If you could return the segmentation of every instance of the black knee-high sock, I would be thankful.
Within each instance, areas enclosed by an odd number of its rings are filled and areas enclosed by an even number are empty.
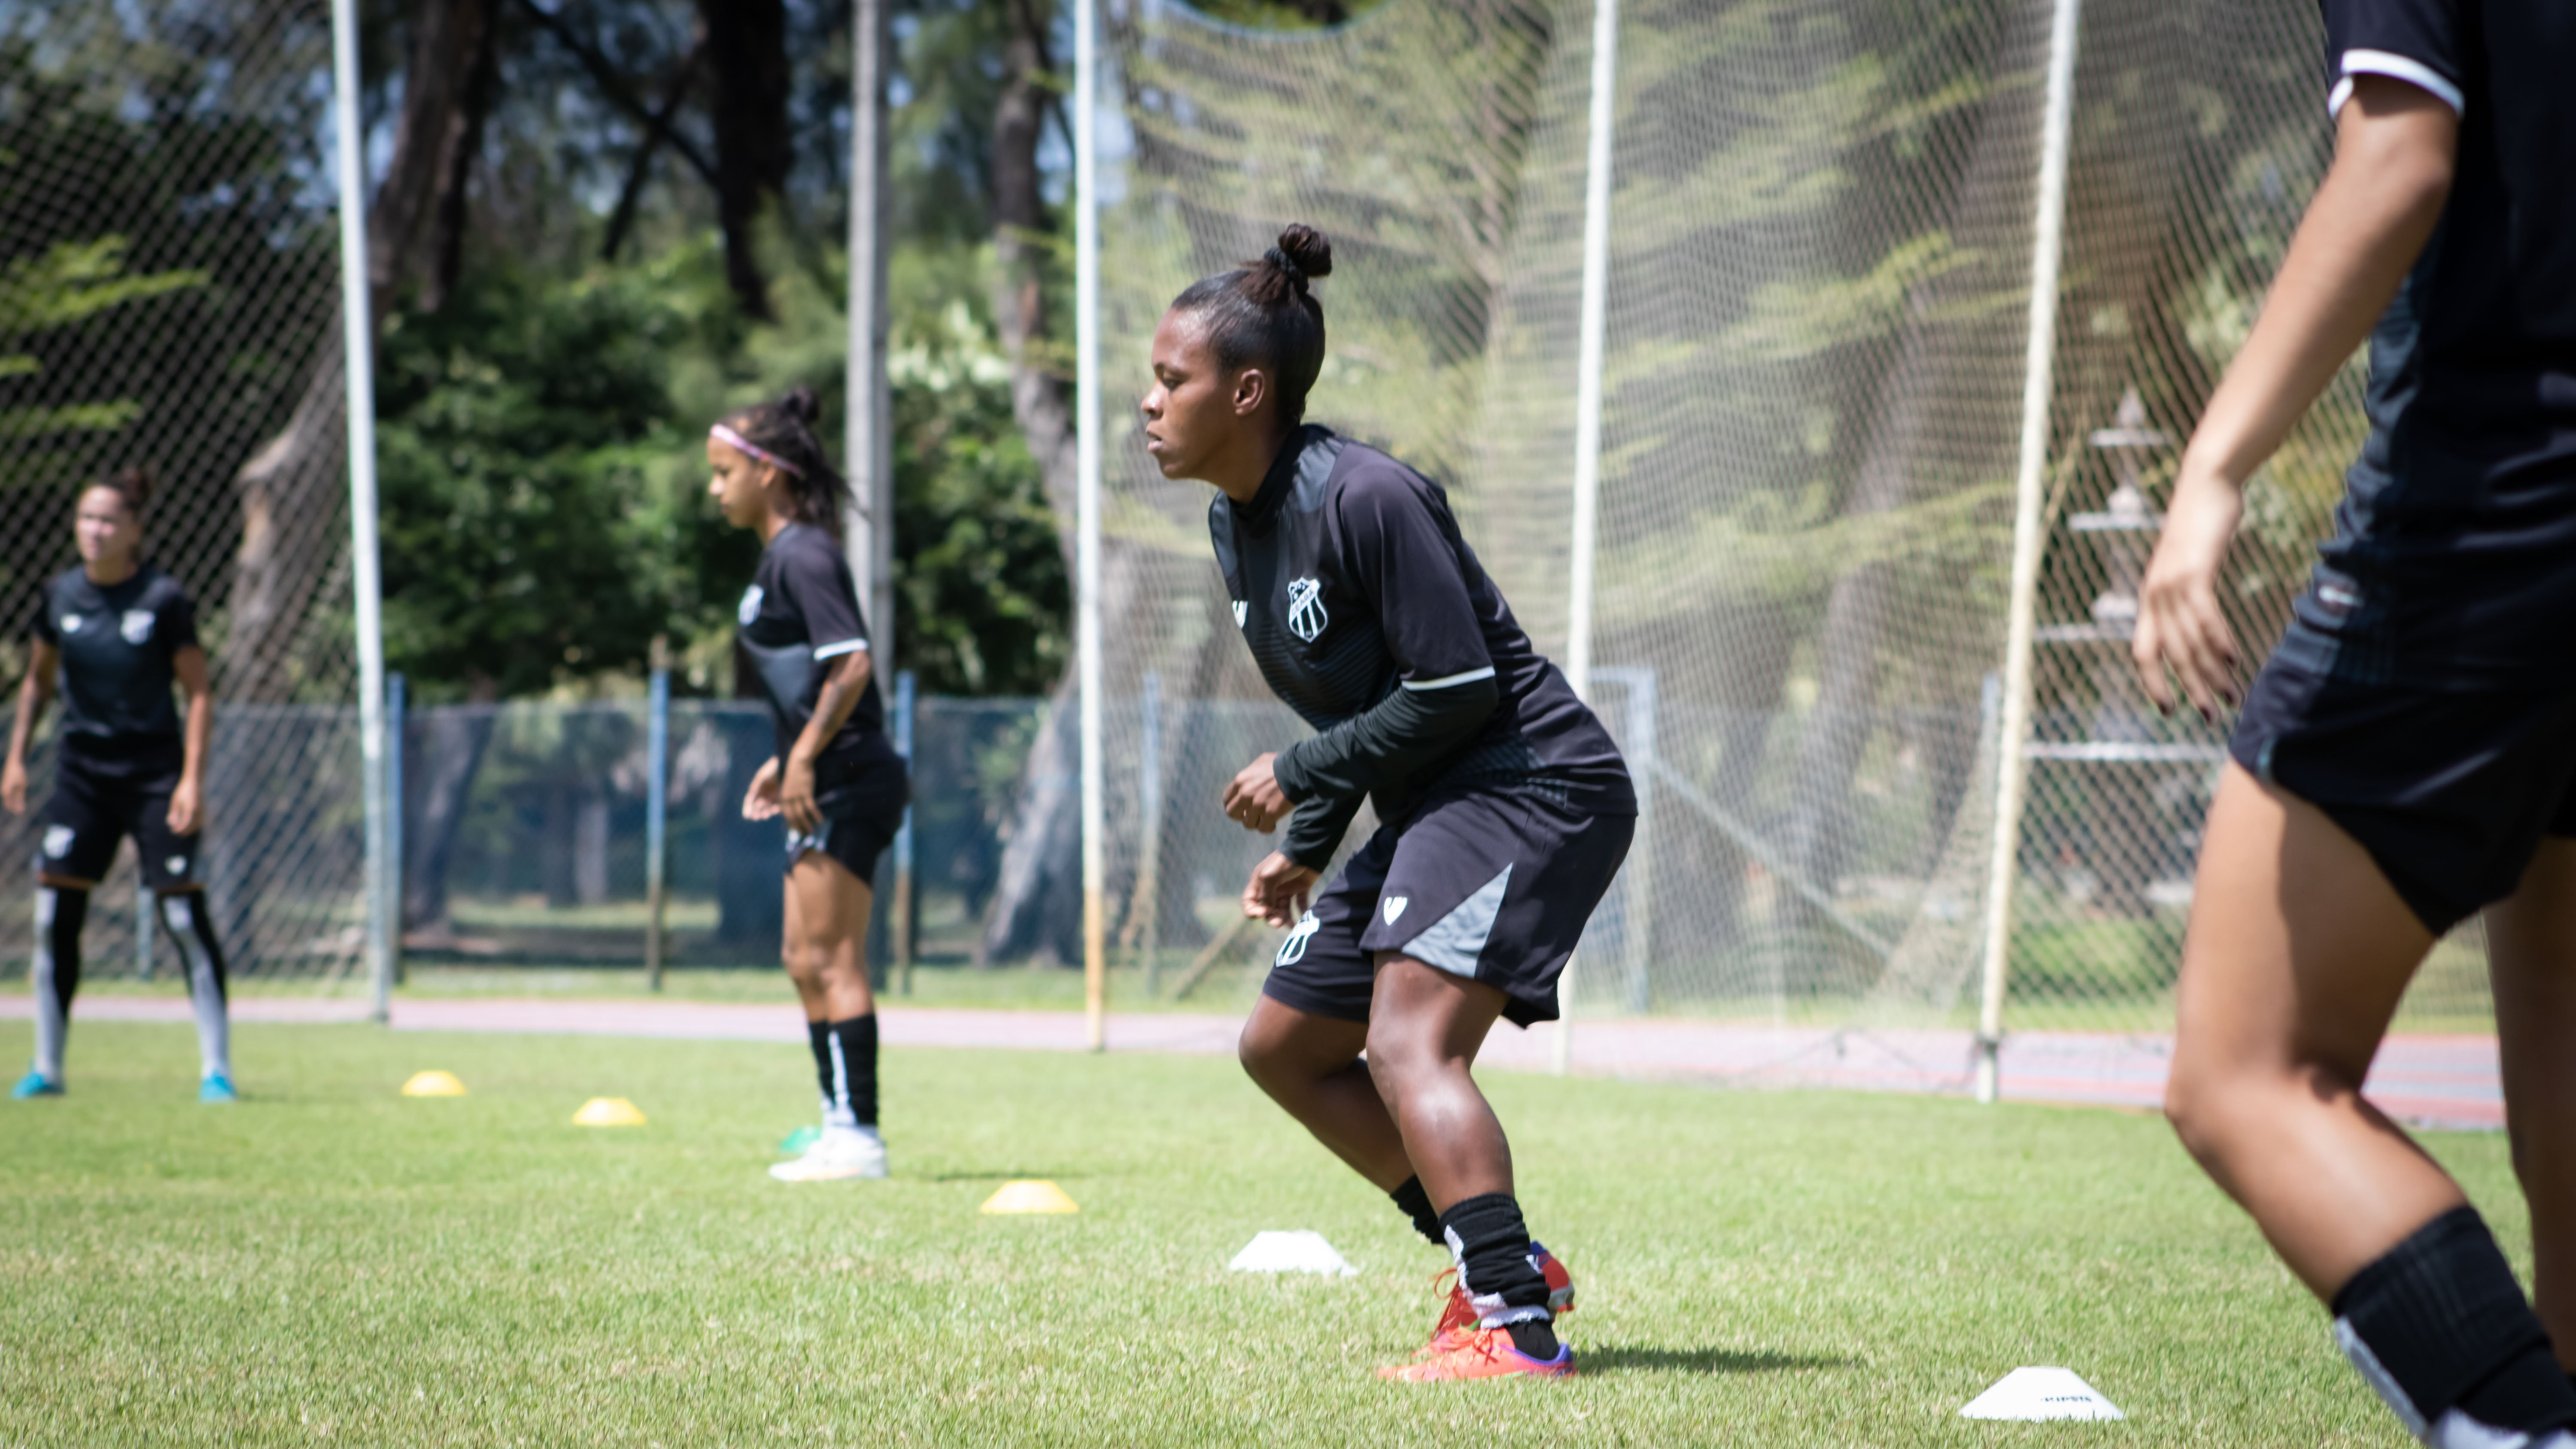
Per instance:
[[[1557,1348],[1550,1322],[1548,1285],[1532,1257],[1529,1234],[1516,1200],[1508,1194],[1488,1194],[1461,1200],[1439,1216],[1444,1238],[1458,1263],[1461,1281],[1484,1327],[1510,1328],[1516,1347],[1533,1357],[1554,1358]]]
[[[1446,1246],[1439,1215],[1433,1208],[1418,1175],[1409,1178],[1389,1195],[1395,1206],[1409,1218],[1416,1231],[1434,1245]]]
[[[201,1044],[201,1075],[230,1079],[227,966],[202,895],[194,891],[165,894],[158,899],[163,919],[188,966],[192,1005]]]
[[[62,1082],[70,1007],[78,987],[81,969],[81,937],[89,900],[89,890],[38,884],[36,898],[37,913],[36,956],[32,973],[37,1009],[37,1042],[34,1069],[50,1082]]]
[[[829,1024],[827,1031],[838,1093],[827,1091],[827,1101],[834,1101],[843,1115],[834,1118],[841,1125],[871,1128],[877,1126],[879,1109],[877,1083],[878,1024],[876,1015],[872,1012]]]
[[[816,1069],[823,1114],[827,1123],[831,1121],[836,1104],[836,1075],[831,1046],[831,1031],[829,1022],[809,1020],[809,1042]]]
[[[2348,1357],[2412,1432],[2430,1444],[2498,1442],[2496,1434],[2473,1438],[2473,1427],[2446,1420],[2455,1413],[2486,1429],[2534,1434],[2576,1424],[2576,1392],[2551,1352],[2550,1342],[2484,1222],[2473,1208],[2460,1207],[2436,1218],[2354,1276],[2333,1299],[2337,1336]]]

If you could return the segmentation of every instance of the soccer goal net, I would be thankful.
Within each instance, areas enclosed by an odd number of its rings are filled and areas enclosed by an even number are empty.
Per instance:
[[[2156,713],[2127,674],[2135,592],[2185,434],[2239,343],[2329,153],[2316,15],[2301,7],[2085,0],[2077,32],[2044,456],[2027,738],[2003,735],[2016,496],[2054,4],[2049,0],[1623,1],[1618,13],[1590,690],[1648,802],[1634,851],[1582,948],[1569,994],[1577,1013],[1682,1012],[1770,1022],[1781,1066],[1863,1029],[1974,1026],[2002,762],[2017,750],[2025,770],[2006,979],[2013,1028],[2164,1028],[2200,822],[2222,758],[2223,729]],[[1115,945],[1183,961],[1262,960],[1277,938],[1230,925],[1244,872],[1263,848],[1212,807],[1246,758],[1303,732],[1253,672],[1208,553],[1204,485],[1163,481],[1144,457],[1133,414],[1154,321],[1189,280],[1261,253],[1288,220],[1320,226],[1337,250],[1325,297],[1332,349],[1308,416],[1388,448],[1445,485],[1473,545],[1543,649],[1562,660],[1568,642],[1594,0],[1394,0],[1331,32],[1251,33],[1153,0],[1109,7],[1117,123],[1104,142],[1105,619]],[[2257,652],[2276,638],[2362,430],[2356,367],[2253,483],[2227,597],[2237,629]],[[2418,1012],[2479,1009],[2476,953],[2448,950],[2426,977]]]
[[[220,707],[206,785],[210,831],[202,871],[235,961],[263,972],[332,973],[356,958],[361,905],[345,455],[338,355],[334,192],[327,169],[330,40],[325,9],[234,0],[103,4],[43,0],[0,6],[0,625],[0,674],[16,684],[43,581],[75,563],[71,517],[81,483],[138,464],[158,480],[146,517],[145,555],[193,595]],[[23,873],[37,848],[52,765],[49,731],[36,752],[30,813],[0,817],[0,962],[29,955],[31,901]],[[111,975],[125,959],[152,965],[149,916],[135,911],[132,852],[123,851],[92,908],[90,958]]]

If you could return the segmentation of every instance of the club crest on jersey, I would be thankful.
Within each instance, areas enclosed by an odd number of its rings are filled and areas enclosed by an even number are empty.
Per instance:
[[[1409,905],[1409,897],[1399,896],[1390,896],[1382,900],[1382,911],[1385,922],[1390,925],[1394,924]]]
[[[120,629],[123,638],[130,644],[139,645],[146,643],[152,636],[156,617],[151,612],[143,610],[128,610],[121,616]]]
[[[1248,602],[1239,600],[1232,602],[1231,607],[1234,620],[1239,630],[1246,626],[1248,618]]]
[[[1290,581],[1287,592],[1288,614],[1287,622],[1289,630],[1302,641],[1313,643],[1329,624],[1329,616],[1320,599],[1321,582],[1313,578],[1302,578]]]
[[[80,615],[67,613],[58,620],[59,632],[65,635],[75,634],[80,630],[83,621]]]
[[[737,614],[738,623],[744,627],[749,627],[756,621],[765,596],[763,588],[756,583],[747,588],[738,605]]]
[[[1282,944],[1274,960],[1274,966],[1287,966],[1301,961],[1306,952],[1309,941],[1320,928],[1320,921],[1312,911],[1306,911]]]

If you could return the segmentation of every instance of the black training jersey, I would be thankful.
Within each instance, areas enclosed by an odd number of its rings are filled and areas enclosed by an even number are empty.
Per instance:
[[[96,584],[77,566],[47,582],[31,630],[33,638],[60,650],[61,733],[64,751],[88,766],[117,774],[176,768],[184,754],[181,724],[173,693],[173,659],[179,650],[198,645],[193,605],[179,583],[145,563],[128,579],[107,588]]]
[[[740,659],[773,709],[777,754],[783,762],[812,717],[832,660],[870,646],[847,559],[827,533],[807,524],[790,524],[773,536],[737,609]],[[869,739],[884,730],[881,698],[872,672],[859,702],[823,752],[827,759],[868,748]]]
[[[2554,685],[2576,654],[2576,84],[2576,5],[2536,0],[2326,0],[2328,109],[2339,110],[2359,75],[2389,76],[2427,91],[2460,114],[2455,176],[2437,229],[2371,338],[2368,440],[2347,476],[2347,496],[2282,649],[2291,661],[2335,677],[2437,686],[2512,683],[2546,672]]]
[[[1240,508],[1221,493],[1210,506],[1210,528],[1237,624],[1271,689],[1319,731],[1367,712],[1399,689],[1434,690],[1487,678],[1494,679],[1500,702],[1478,731],[1398,792],[1381,787],[1373,798],[1382,821],[1396,825],[1432,793],[1479,786],[1535,789],[1571,807],[1607,814],[1634,814],[1637,804],[1623,761],[1606,731],[1551,663],[1538,654],[1462,536],[1441,489],[1384,453],[1309,424],[1291,437],[1251,505]]]

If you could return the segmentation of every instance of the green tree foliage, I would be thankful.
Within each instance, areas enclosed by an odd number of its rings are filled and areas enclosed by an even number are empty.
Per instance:
[[[649,274],[603,274],[568,284],[551,284],[512,271],[484,268],[438,314],[409,316],[390,329],[378,364],[387,661],[419,679],[427,696],[461,693],[484,681],[506,696],[542,692],[575,677],[635,668],[669,619],[676,561],[658,509],[642,506],[650,463],[683,445],[671,421],[663,353],[681,340],[682,317],[653,291]]]

